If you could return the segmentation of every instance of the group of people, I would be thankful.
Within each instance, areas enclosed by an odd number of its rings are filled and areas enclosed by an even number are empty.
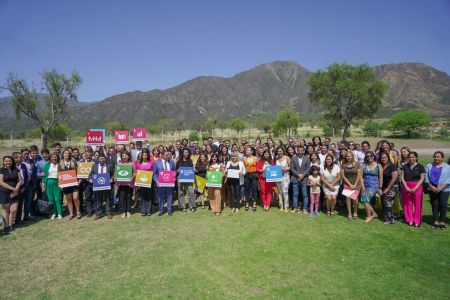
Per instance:
[[[349,221],[359,218],[360,202],[364,206],[366,224],[379,217],[377,206],[381,206],[382,218],[385,224],[394,224],[395,220],[404,220],[409,226],[419,228],[422,222],[423,193],[429,194],[433,215],[433,228],[445,229],[448,200],[450,189],[450,165],[444,162],[444,154],[440,151],[434,152],[433,161],[425,166],[419,163],[418,154],[407,147],[396,150],[393,144],[385,140],[379,141],[373,151],[369,142],[365,141],[360,144],[349,141],[332,142],[330,138],[322,139],[316,135],[310,142],[292,137],[284,144],[279,140],[268,139],[263,143],[259,138],[254,141],[223,140],[220,136],[215,142],[211,136],[200,145],[195,141],[182,140],[168,146],[161,145],[154,147],[139,142],[107,148],[86,146],[83,152],[76,148],[69,147],[63,150],[60,144],[56,142],[53,152],[33,146],[3,157],[3,166],[0,170],[0,198],[5,235],[15,231],[15,225],[32,220],[36,214],[34,203],[38,199],[44,199],[52,204],[50,219],[63,219],[63,198],[67,202],[67,220],[81,219],[82,213],[97,220],[105,215],[110,220],[113,216],[113,211],[121,209],[123,219],[131,217],[133,207],[138,207],[142,216],[174,214],[173,200],[178,199],[178,210],[196,212],[198,199],[202,209],[209,208],[213,214],[218,215],[227,207],[235,214],[242,209],[256,211],[259,200],[264,211],[269,211],[273,200],[277,200],[280,211],[307,214],[311,217],[319,216],[322,210],[329,217],[334,217],[337,203],[343,203]],[[178,171],[183,167],[192,167],[198,177],[207,178],[207,171],[219,171],[223,173],[222,186],[212,186],[199,190],[194,182],[176,182],[175,186],[161,186],[158,177],[161,171]],[[93,162],[89,177],[79,179],[77,185],[61,188],[58,184],[58,172],[66,170],[76,170],[79,162]],[[134,187],[134,179],[138,170],[153,171],[153,184],[149,187]],[[128,182],[117,181],[114,177],[116,166],[131,166],[134,178]],[[93,176],[109,173],[110,189],[93,190]],[[266,181],[266,169],[270,166],[281,166],[282,178],[276,182]]]

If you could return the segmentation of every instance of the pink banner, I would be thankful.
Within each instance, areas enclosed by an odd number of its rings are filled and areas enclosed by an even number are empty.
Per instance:
[[[114,139],[115,139],[116,144],[128,144],[129,142],[129,132],[127,131],[115,131]]]
[[[174,171],[166,171],[160,170],[158,176],[158,183],[160,187],[174,187],[175,185],[176,172]]]
[[[146,128],[134,128],[133,131],[133,139],[136,141],[142,141],[147,139],[147,132]]]
[[[103,133],[100,131],[87,131],[86,134],[86,144],[89,145],[102,145],[104,144],[103,137]]]

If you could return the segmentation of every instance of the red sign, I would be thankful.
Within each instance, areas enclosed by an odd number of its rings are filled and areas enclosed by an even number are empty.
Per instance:
[[[87,131],[86,134],[86,144],[89,145],[103,145],[104,143],[103,136],[103,132],[99,131]]]
[[[147,132],[146,128],[134,128],[133,131],[133,139],[136,141],[142,141],[147,139]]]
[[[129,142],[129,132],[127,131],[115,131],[115,135],[114,136],[116,143],[117,144],[128,144]]]
[[[158,176],[158,185],[161,187],[174,187],[175,185],[175,183],[176,171],[168,171],[160,170]]]
[[[60,188],[63,188],[73,186],[77,186],[78,184],[78,180],[77,175],[75,170],[70,170],[66,171],[62,171],[58,172],[58,184]]]

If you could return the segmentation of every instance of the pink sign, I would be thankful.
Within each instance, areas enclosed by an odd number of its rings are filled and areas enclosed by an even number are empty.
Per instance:
[[[129,132],[127,131],[115,131],[114,139],[115,139],[116,144],[128,144],[129,142]]]
[[[175,186],[175,182],[176,172],[174,171],[166,171],[160,170],[158,176],[158,185],[161,187],[173,187]]]
[[[136,141],[142,141],[147,139],[147,132],[146,128],[134,128],[133,131],[133,139]]]
[[[86,144],[89,145],[103,145],[104,143],[103,136],[103,132],[99,131],[87,131],[86,134]]]

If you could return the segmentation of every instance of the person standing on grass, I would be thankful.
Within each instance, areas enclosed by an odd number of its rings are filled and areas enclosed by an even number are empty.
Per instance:
[[[4,228],[4,234],[8,235],[15,230],[14,225],[15,220],[17,211],[19,193],[21,185],[21,179],[19,175],[19,171],[16,167],[13,157],[8,155],[3,157],[3,166],[0,170],[0,203],[2,207],[2,217]]]
[[[365,165],[362,172],[362,180],[361,201],[364,205],[366,212],[366,217],[365,222],[368,223],[378,216],[373,208],[377,197],[382,194],[383,172],[382,167],[376,162],[375,158],[375,154],[371,151],[366,153],[365,161]]]
[[[243,163],[239,159],[239,154],[235,152],[231,154],[231,160],[227,163],[225,168],[226,180],[228,187],[230,191],[230,207],[232,212],[239,212],[240,208],[240,178],[246,173],[245,168]],[[232,178],[228,176],[229,170],[237,170],[239,174],[239,178]]]
[[[439,228],[443,230],[447,229],[445,225],[448,201],[450,190],[450,166],[444,162],[444,155],[442,151],[436,151],[433,156],[434,160],[433,163],[429,163],[426,167],[425,181],[429,192],[431,207],[432,205],[433,219],[433,223],[432,228]]]
[[[194,169],[196,176],[198,176],[206,179],[206,175],[208,168],[208,162],[205,154],[200,154],[196,163]],[[205,209],[205,197],[207,193],[206,192],[206,187],[202,193],[196,192],[201,198],[201,205],[202,209]],[[211,204],[210,202],[210,206],[213,213],[215,213]],[[220,213],[220,209],[219,207],[219,211]]]
[[[322,183],[320,177],[320,167],[313,165],[310,171],[311,175],[308,176],[308,185],[310,188],[310,217],[314,216],[319,216],[319,207],[320,199],[321,187]]]
[[[354,152],[352,151],[348,151],[342,163],[341,170],[341,176],[343,180],[344,188],[347,188],[353,191],[360,191],[361,168],[359,164],[355,159]],[[358,218],[358,196],[354,199],[346,196],[346,202],[348,217],[346,218],[350,221]],[[353,208],[353,215],[352,212],[352,206]]]
[[[334,216],[334,209],[336,204],[336,200],[339,189],[339,183],[341,179],[341,175],[340,167],[334,163],[334,158],[331,154],[327,154],[324,159],[324,163],[321,167],[320,174],[321,181],[323,185],[323,189],[326,199],[327,216]]]
[[[150,187],[138,187],[141,199],[140,206],[142,216],[150,216],[152,212],[153,206],[153,201],[155,194],[155,189]],[[148,171],[152,171],[153,163],[150,158],[150,154],[148,149],[144,148],[141,153],[137,164],[135,164],[135,173],[139,170]]]
[[[422,212],[423,188],[422,184],[424,181],[426,172],[424,166],[418,163],[418,156],[416,152],[412,151],[409,154],[409,163],[403,167],[403,170],[401,178],[402,186],[402,199],[405,219],[409,226],[412,227],[419,228],[421,224]]]
[[[222,206],[222,196],[221,189],[226,188],[223,184],[222,188],[216,187],[208,187],[208,196],[210,203],[211,210],[215,215],[219,215],[221,214]],[[219,171],[224,172],[225,167],[224,164],[223,164],[219,162],[219,158],[217,154],[212,154],[211,159],[208,164],[207,169],[207,170],[212,171]],[[199,159],[199,162],[201,158],[202,160],[202,156],[204,156],[206,161],[206,155],[202,154]],[[205,179],[206,177],[206,171],[205,173]],[[199,163],[198,161],[197,164]]]
[[[51,219],[56,219],[54,218],[62,219],[62,207],[61,200],[62,196],[60,187],[58,185],[58,173],[60,170],[60,162],[59,155],[55,152],[50,155],[49,162],[46,163],[43,171],[44,173],[41,185],[42,192],[46,194],[47,199],[49,203],[53,203],[51,214]]]
[[[61,190],[66,197],[67,205],[69,212],[68,221],[72,220],[74,217],[73,205],[75,204],[76,214],[77,219],[81,219],[81,215],[79,197],[79,186],[69,186],[71,187],[66,187]],[[60,163],[60,171],[77,170],[77,164],[72,158],[71,153],[67,148],[63,153],[63,157]]]
[[[86,179],[79,179],[80,196],[83,195],[83,197],[85,204],[86,209],[87,217],[91,217],[92,216],[94,211],[93,190],[93,186],[91,182],[90,183],[88,178]],[[93,159],[93,152],[90,150],[85,150],[83,157],[85,157],[78,162],[93,162],[92,157]]]
[[[265,211],[269,211],[272,197],[272,191],[274,186],[274,182],[267,182],[265,175],[266,167],[275,165],[271,157],[269,150],[264,150],[261,157],[257,163],[256,169],[258,173],[258,181],[259,185],[263,209]]]
[[[256,201],[258,190],[258,175],[256,167],[257,167],[257,162],[256,149],[252,147],[248,146],[246,149],[246,153],[243,162],[246,170],[245,177],[245,196],[246,194],[245,209],[248,210],[249,208],[249,203],[252,202],[252,210],[256,212]]]
[[[29,221],[33,219],[32,211],[33,195],[34,186],[36,179],[36,167],[33,161],[30,157],[30,150],[26,148],[21,150],[22,158],[22,164],[26,166],[27,174],[27,181],[25,182],[23,196],[23,206],[19,205],[17,217],[19,222],[25,222]],[[22,207],[23,209],[23,220],[22,217]]]
[[[282,146],[278,146],[275,151],[276,154],[275,165],[281,166],[282,172],[282,181],[276,183],[277,188],[278,192],[279,207],[280,211],[286,212],[287,213],[289,209],[289,195],[290,173],[290,168],[291,162],[289,157],[285,154],[285,150]]]
[[[305,147],[299,147],[296,154],[291,158],[291,167],[290,169],[291,179],[290,179],[293,186],[293,208],[292,213],[300,212],[299,205],[299,194],[301,191],[302,197],[302,204],[303,214],[307,214],[307,210],[309,202],[308,195],[307,186],[308,176],[310,172],[310,162],[309,158],[305,153]]]
[[[129,182],[121,182],[117,181],[115,185],[116,185],[116,189],[119,197],[120,205],[122,213],[122,218],[131,218],[131,205],[133,194],[133,179]],[[121,166],[132,166],[132,174],[134,174],[133,169],[134,164],[131,160],[131,156],[128,151],[124,151],[121,155],[121,161],[116,165]]]
[[[175,171],[175,165],[172,159],[171,160],[172,155],[171,151],[167,149],[162,149],[161,154],[162,152],[162,159],[155,162],[153,166],[153,180],[157,186],[157,190],[159,205],[159,212],[158,216],[162,216],[164,214],[164,210],[165,202],[167,202],[167,207],[168,215],[171,216],[173,215],[173,207],[172,209],[174,187],[159,186],[158,177],[160,171]]]
[[[191,213],[196,211],[196,206],[194,192],[194,184],[191,182],[178,182],[178,200],[179,208],[184,212],[186,212],[185,197],[188,196],[189,205]],[[179,169],[182,167],[189,167],[194,168],[193,162],[191,158],[191,151],[187,148],[181,149],[181,155],[177,161],[175,167],[178,175],[179,173]]]
[[[113,200],[111,196],[112,192],[110,188],[109,190],[101,190],[93,192],[94,196],[94,206],[96,217],[95,215],[95,220],[99,220],[102,215],[102,206],[105,201],[105,211],[108,219],[112,219],[112,204]],[[100,174],[104,174],[109,173],[110,177],[110,184],[112,185],[114,178],[114,166],[107,163],[107,159],[104,153],[100,153],[98,157],[98,161],[93,165],[91,172],[89,176],[89,182],[93,184],[93,179],[94,175]]]
[[[392,164],[388,153],[382,152],[380,156],[379,162],[382,170],[383,176],[381,197],[383,209],[384,224],[394,224],[394,219],[392,211],[392,207],[394,202],[394,198],[397,193],[399,188],[398,181],[398,168],[393,164]]]

